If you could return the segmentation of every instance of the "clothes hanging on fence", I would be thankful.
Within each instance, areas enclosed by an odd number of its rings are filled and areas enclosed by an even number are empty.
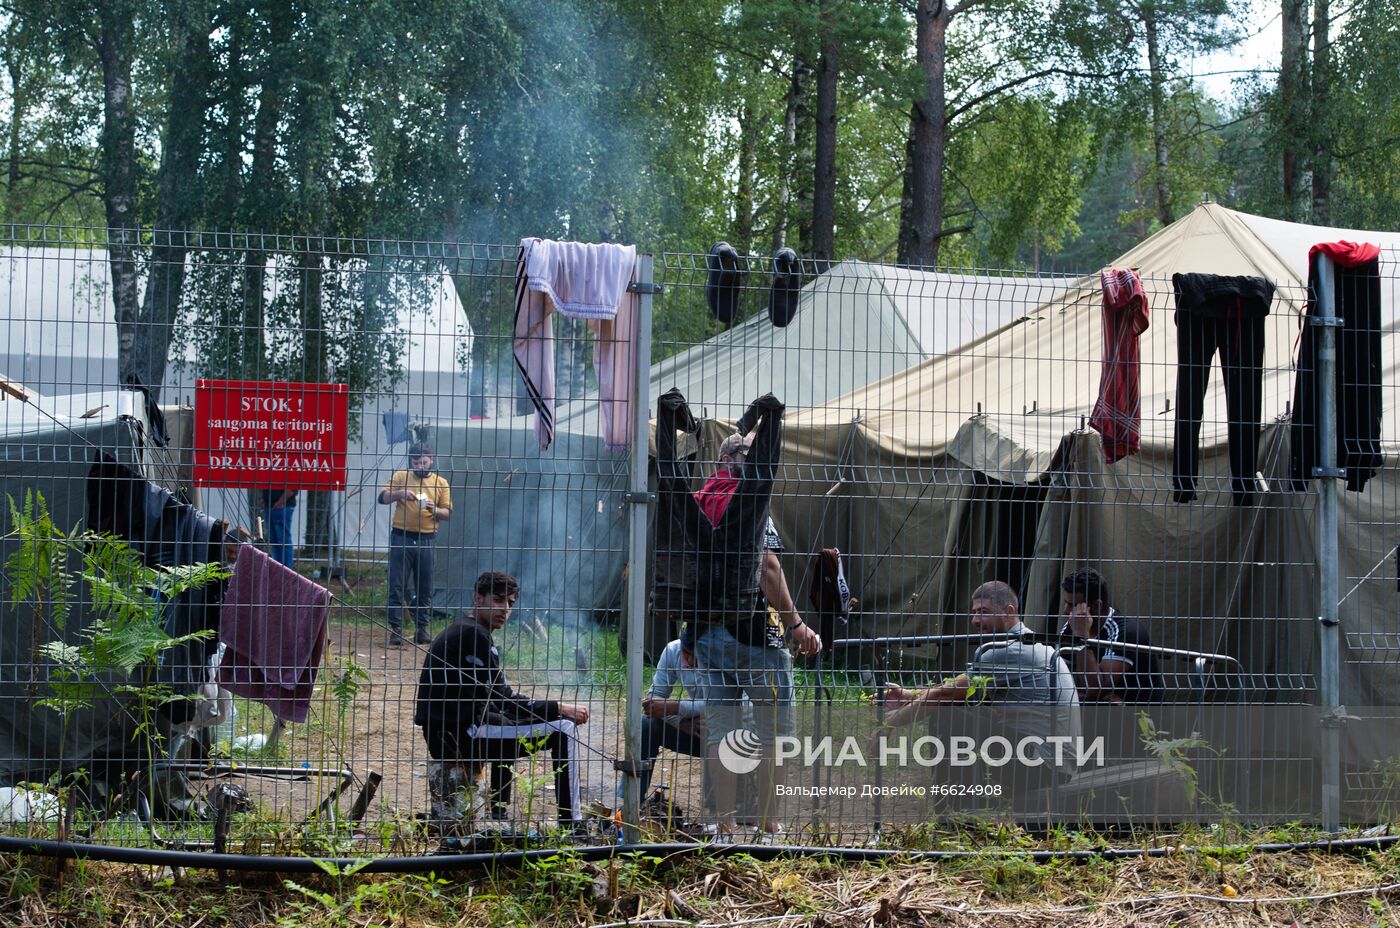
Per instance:
[[[848,624],[852,600],[851,591],[845,574],[841,552],[837,547],[820,548],[813,556],[813,580],[809,593],[809,600],[817,617],[817,630],[823,642],[823,649],[828,652],[834,649],[834,643]]]
[[[684,466],[677,456],[676,430],[693,431],[694,421],[683,395],[674,387],[658,399],[656,462],[659,494],[655,549],[659,556],[684,562],[686,582],[684,618],[701,626],[719,624],[734,626],[749,621],[763,608],[758,578],[770,503],[782,441],[783,404],[770,394],[754,401],[738,422],[737,431],[743,435],[757,428],[737,486],[717,523],[712,523],[691,492]]]
[[[1101,434],[1105,462],[1111,464],[1120,459],[1141,452],[1140,392],[1139,373],[1140,359],[1139,338],[1149,327],[1149,306],[1139,274],[1135,270],[1112,268],[1102,271],[1104,356],[1098,398],[1091,415],[1090,426]]]
[[[324,650],[330,593],[324,588],[284,566],[251,545],[242,545],[224,599],[219,638],[227,645],[219,671],[220,684],[234,694],[263,703],[280,720],[300,723],[308,717],[314,684]]]
[[[124,540],[150,566],[180,566],[221,561],[226,526],[104,452],[99,452],[85,480],[87,525],[94,532],[114,535]],[[161,604],[160,625],[174,639],[217,629],[226,581],[217,581],[182,592]],[[189,640],[165,650],[155,671],[155,681],[169,686],[177,696],[196,696],[205,683],[208,662],[218,643],[211,638]],[[163,714],[178,725],[196,717],[196,702],[178,698],[161,707]]]
[[[1293,489],[1302,491],[1321,459],[1317,426],[1321,384],[1316,375],[1320,345],[1316,326],[1309,323],[1317,314],[1319,289],[1318,262],[1325,255],[1334,261],[1334,315],[1343,321],[1335,339],[1335,421],[1337,466],[1345,469],[1347,489],[1358,493],[1377,472],[1382,462],[1380,443],[1383,408],[1381,348],[1381,307],[1378,246],[1340,241],[1314,245],[1309,251],[1308,306],[1302,334],[1295,385],[1290,441],[1290,475]]]
[[[527,237],[521,243],[517,266],[513,349],[516,363],[536,413],[535,433],[542,451],[548,448],[555,438],[555,392],[553,334],[550,316],[556,310],[567,317],[585,319],[595,336],[594,359],[603,440],[609,451],[621,452],[630,446],[633,387],[632,365],[638,349],[635,343],[639,298],[626,290],[636,268],[636,246],[563,242]]]
[[[1178,335],[1177,412],[1174,433],[1174,500],[1185,503],[1196,498],[1196,481],[1199,465],[1199,437],[1212,359],[1218,350],[1225,384],[1232,503],[1237,506],[1252,505],[1257,488],[1256,475],[1262,401],[1262,370],[1266,317],[1270,310],[1275,289],[1273,284],[1262,277],[1182,273],[1173,275]]]

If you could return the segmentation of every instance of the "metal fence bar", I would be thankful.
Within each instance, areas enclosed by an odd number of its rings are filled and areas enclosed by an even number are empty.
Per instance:
[[[640,708],[642,697],[647,587],[648,527],[651,508],[647,491],[650,406],[650,369],[653,296],[653,256],[643,254],[638,256],[634,289],[639,295],[640,304],[635,361],[635,396],[629,484],[629,563],[626,612],[626,706],[634,708],[625,714],[626,765],[623,783],[624,840],[629,844],[637,841],[641,798],[637,764],[642,762],[642,741]]]
[[[1341,472],[1337,460],[1336,331],[1341,321],[1336,317],[1333,285],[1335,270],[1331,256],[1320,254],[1317,260],[1317,312],[1313,320],[1319,328],[1318,377],[1320,396],[1318,415],[1318,443],[1321,466],[1314,471],[1319,480],[1317,532],[1319,587],[1319,619],[1320,653],[1319,686],[1323,730],[1321,804],[1323,829],[1332,833],[1340,828],[1341,787],[1340,716],[1339,522],[1338,517]]]

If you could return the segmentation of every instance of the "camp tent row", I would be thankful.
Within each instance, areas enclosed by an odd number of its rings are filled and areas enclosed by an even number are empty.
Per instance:
[[[450,611],[470,602],[470,581],[483,569],[507,570],[523,582],[522,610],[544,622],[615,621],[620,612],[627,553],[627,456],[606,452],[599,434],[597,397],[561,401],[556,412],[556,442],[545,452],[538,449],[531,416],[475,422],[443,417],[434,426],[435,444],[466,515],[446,523],[438,545],[438,605]],[[752,398],[769,390],[805,407],[820,404],[994,331],[1058,293],[1070,279],[928,273],[847,260],[804,286],[797,315],[786,328],[775,328],[761,313],[725,332],[651,365],[651,398],[675,385],[695,400],[696,412],[718,420],[737,417]],[[696,292],[677,285],[666,298],[684,299]]]
[[[752,397],[771,390],[789,403],[787,466],[774,513],[792,552],[839,544],[851,559],[861,621],[878,622],[882,633],[940,628],[963,613],[970,588],[989,575],[1004,575],[1026,593],[1025,612],[1036,617],[1054,613],[1055,577],[1070,565],[1094,563],[1113,579],[1125,609],[1156,618],[1191,618],[1157,634],[1195,647],[1224,646],[1228,616],[1290,617],[1307,602],[1295,585],[1312,583],[1305,569],[1244,570],[1242,555],[1287,531],[1310,538],[1293,498],[1280,494],[1245,512],[1233,512],[1220,495],[1225,446],[1220,372],[1212,378],[1202,433],[1203,499],[1193,506],[1170,505],[1169,483],[1176,359],[1169,275],[1184,270],[1265,276],[1281,286],[1266,334],[1262,468],[1268,477],[1286,458],[1286,431],[1272,421],[1288,412],[1308,246],[1343,237],[1393,246],[1396,235],[1310,227],[1253,217],[1207,203],[1112,262],[1140,269],[1149,290],[1153,323],[1142,339],[1143,454],[1106,468],[1084,423],[1096,391],[1102,340],[1097,280],[945,274],[845,261],[803,287],[798,315],[787,328],[775,328],[762,314],[651,367],[651,396],[677,385],[721,432]],[[605,453],[597,436],[596,402],[561,403],[557,445],[541,454],[532,441],[529,419],[464,420],[453,398],[456,356],[460,309],[445,286],[445,320],[413,320],[408,388],[398,394],[426,406],[409,414],[434,422],[439,462],[473,516],[448,523],[441,577],[469,577],[486,565],[515,570],[538,591],[538,601],[568,612],[616,608],[624,560],[626,458]],[[56,352],[73,370],[33,369],[41,385],[98,382],[114,350],[110,324],[105,262],[57,249],[32,249],[5,256],[13,350],[23,344],[28,368],[45,362],[43,324],[67,320]],[[348,548],[383,551],[384,513],[373,503],[376,489],[405,446],[390,444],[375,418],[369,408],[351,468],[357,483],[345,496],[341,543]],[[1380,531],[1350,555],[1362,575],[1390,548]],[[1374,522],[1391,495],[1377,490],[1346,500]],[[469,600],[466,580],[446,580],[438,601],[452,609]],[[1312,562],[1293,548],[1291,554],[1258,560],[1290,565]],[[1379,605],[1358,592],[1349,605],[1373,616]],[[801,599],[809,571],[795,561],[790,566]],[[1386,278],[1385,308],[1393,316],[1395,280]],[[1114,506],[1086,505],[1112,489]],[[1291,520],[1277,531],[1266,531],[1272,519]]]
[[[1098,384],[1102,335],[1097,281],[937,274],[845,262],[805,285],[796,320],[775,330],[762,315],[652,367],[651,396],[677,385],[710,417],[696,461],[711,460],[728,423],[754,395],[772,390],[789,403],[786,454],[774,515],[790,552],[789,571],[801,603],[811,578],[804,554],[834,544],[845,550],[857,600],[856,631],[880,634],[961,631],[971,588],[992,576],[1007,579],[1024,592],[1024,610],[1041,628],[1052,620],[1059,575],[1084,563],[1104,570],[1124,611],[1145,617],[1158,643],[1238,653],[1262,684],[1311,686],[1316,612],[1311,495],[1270,493],[1254,508],[1231,508],[1225,471],[1224,402],[1217,370],[1205,400],[1201,499],[1187,506],[1171,503],[1170,483],[1175,359],[1170,273],[1181,271],[1262,275],[1281,285],[1266,335],[1261,471],[1275,478],[1287,459],[1287,429],[1274,420],[1288,412],[1308,246],[1343,238],[1397,247],[1398,235],[1297,226],[1204,205],[1112,262],[1139,269],[1148,285],[1153,324],[1142,340],[1143,452],[1105,467],[1096,435],[1083,427]],[[465,516],[449,523],[441,547],[439,602],[449,609],[466,605],[469,579],[486,566],[519,574],[537,610],[598,619],[619,609],[626,556],[626,459],[603,450],[594,405],[561,404],[557,444],[540,453],[527,418],[480,422],[438,408],[434,442]],[[1396,683],[1395,579],[1375,570],[1395,549],[1395,415],[1386,414],[1386,465],[1364,493],[1343,495],[1343,575],[1366,580],[1342,603],[1351,672],[1345,682],[1344,701],[1377,705]],[[388,521],[373,505],[373,462],[388,472],[394,452],[374,423],[366,423],[383,444],[364,453],[360,512],[347,520],[346,545],[383,550],[367,526]],[[5,479],[16,488],[33,480],[38,461],[27,452],[35,425],[20,417],[8,424]],[[1385,383],[1395,383],[1395,252],[1384,255]],[[107,424],[115,406],[79,427],[126,430],[133,418]],[[73,468],[82,471],[82,442],[65,431]],[[42,326],[46,313],[23,303],[25,320]],[[51,421],[40,444],[65,444]],[[21,277],[9,256],[11,307]],[[105,262],[96,261],[82,280],[105,274]]]
[[[1141,339],[1142,453],[1106,466],[1097,433],[1085,428],[1096,395],[1102,356],[1101,296],[1096,277],[1085,279],[988,337],[788,418],[786,478],[773,508],[780,527],[800,551],[836,544],[848,553],[862,634],[896,635],[965,631],[969,594],[984,579],[1007,579],[1023,592],[1023,613],[1041,630],[1056,622],[1059,578],[1079,566],[1096,566],[1106,575],[1122,612],[1145,618],[1157,644],[1235,654],[1250,676],[1243,684],[1281,691],[1314,687],[1318,602],[1313,522],[1316,493],[1279,492],[1288,466],[1288,425],[1310,245],[1343,239],[1382,245],[1384,466],[1362,493],[1343,493],[1341,541],[1347,671],[1343,702],[1380,706],[1399,681],[1396,577],[1385,565],[1395,552],[1400,501],[1393,386],[1400,375],[1396,260],[1400,234],[1311,227],[1254,217],[1207,203],[1112,262],[1140,270],[1151,302],[1151,326]],[[1222,376],[1216,367],[1204,402],[1200,499],[1184,505],[1173,502],[1172,455],[1177,357],[1172,272],[1263,275],[1280,286],[1266,328],[1260,469],[1272,488],[1254,507],[1231,507]]]

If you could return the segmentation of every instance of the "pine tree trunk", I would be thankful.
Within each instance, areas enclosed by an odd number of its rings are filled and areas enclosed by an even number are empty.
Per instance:
[[[252,162],[242,218],[254,232],[269,232],[273,224],[267,198],[271,190],[276,168],[277,127],[281,114],[280,82],[274,65],[261,76],[257,107],[253,121]],[[256,247],[248,250],[244,258],[243,302],[245,315],[242,323],[240,369],[246,379],[263,379],[266,369],[266,280],[268,255],[259,238]]]
[[[102,184],[110,266],[111,290],[118,336],[118,377],[123,383],[135,370],[136,351],[138,347],[139,303],[136,261],[136,229],[135,121],[132,96],[132,41],[130,19],[123,3],[112,2],[101,4],[98,49],[103,81]]]
[[[898,259],[901,264],[931,266],[937,263],[942,224],[942,188],[947,136],[945,71],[946,67],[946,33],[950,14],[942,0],[920,0],[916,14],[916,61],[923,76],[923,93],[912,108],[906,152],[906,180],[901,208]]]
[[[1331,222],[1330,205],[1330,191],[1334,168],[1331,155],[1329,128],[1332,124],[1328,116],[1328,98],[1331,91],[1330,0],[1314,0],[1313,29],[1313,53],[1311,83],[1311,113],[1310,126],[1312,143],[1311,154],[1311,223],[1328,226]]]
[[[1159,44],[1155,10],[1150,3],[1141,9],[1145,28],[1151,95],[1151,118],[1154,160],[1153,183],[1157,218],[1164,228],[1175,220],[1172,204],[1170,186],[1166,102],[1164,89],[1165,77]]]
[[[189,232],[198,215],[196,172],[202,150],[204,119],[207,107],[206,91],[213,68],[210,50],[210,23],[207,13],[202,21],[187,21],[183,15],[187,7],[176,6],[172,15],[171,30],[177,65],[172,69],[161,160],[157,176],[157,218],[144,299],[140,310],[141,336],[134,363],[135,373],[157,398],[164,380],[173,328],[182,299]]]
[[[754,191],[757,181],[757,132],[756,121],[751,102],[746,100],[741,111],[739,124],[740,144],[735,204],[735,246],[740,254],[748,254],[752,252],[755,236]]]
[[[1282,0],[1282,27],[1283,33],[1279,87],[1281,116],[1282,195],[1287,218],[1294,220],[1301,219],[1301,177],[1306,150],[1306,108],[1308,96],[1308,64],[1307,60],[1308,38],[1308,0]]]
[[[817,71],[816,127],[813,204],[812,209],[812,255],[816,259],[818,271],[823,271],[834,258],[834,240],[839,73],[840,69],[839,52],[835,24],[835,3],[831,0],[824,0],[822,11],[822,42]]]
[[[794,61],[785,102],[784,138],[784,156],[785,164],[776,198],[773,243],[774,252],[786,246],[794,189],[797,185],[795,178],[799,168],[798,144],[799,124],[808,91],[807,86],[811,71],[810,66],[798,57]]]

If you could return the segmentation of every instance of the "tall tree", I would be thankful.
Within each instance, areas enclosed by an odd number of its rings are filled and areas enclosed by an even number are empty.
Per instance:
[[[1331,7],[1330,0],[1313,0],[1312,39],[1313,43],[1310,79],[1310,115],[1309,124],[1311,141],[1309,163],[1311,175],[1311,196],[1310,221],[1316,224],[1327,225],[1331,223],[1331,190],[1334,168],[1331,151],[1332,140],[1331,125],[1332,71],[1330,29]]]
[[[1146,124],[1150,154],[1145,175],[1151,186],[1153,215],[1162,227],[1173,222],[1198,191],[1174,189],[1174,180],[1178,174],[1190,175],[1173,162],[1193,156],[1198,130],[1209,102],[1192,88],[1190,76],[1183,71],[1181,62],[1228,47],[1238,39],[1231,23],[1231,0],[1121,0],[1111,11],[1123,22],[1123,61],[1130,66],[1135,61],[1146,61],[1146,72],[1125,82],[1120,92],[1120,117],[1126,125]]]
[[[105,207],[112,293],[118,337],[118,372],[121,380],[134,372],[133,360],[141,349],[137,265],[137,184],[136,115],[132,75],[135,50],[134,7],[124,0],[109,0],[98,5],[95,44],[102,71],[103,117],[101,133],[103,202]]]
[[[835,212],[837,185],[837,144],[838,96],[841,66],[841,38],[836,27],[839,13],[837,0],[820,0],[820,48],[816,71],[816,100],[813,191],[812,206],[812,253],[819,269],[824,268],[834,259]]]
[[[1281,21],[1282,39],[1278,87],[1279,109],[1279,127],[1282,196],[1287,219],[1301,219],[1302,174],[1307,156],[1307,119],[1309,95],[1308,40],[1308,0],[1283,0]]]
[[[214,101],[207,93],[213,77],[210,37],[214,25],[210,0],[166,0],[163,26],[169,64],[163,69],[168,76],[159,168],[156,173],[155,222],[144,295],[138,310],[136,324],[141,335],[124,362],[119,358],[119,373],[123,381],[133,377],[148,385],[157,396],[164,381],[174,323],[181,307],[191,232],[201,220],[201,179],[199,167],[205,148],[205,119]]]
[[[954,5],[942,0],[920,0],[909,8],[914,20],[916,89],[909,110],[897,255],[901,264],[936,265],[941,245],[950,235],[974,230],[969,222],[947,225],[950,215],[968,213],[965,204],[949,209],[946,199],[948,154],[959,135],[994,116],[1000,105],[1028,93],[1068,99],[1078,96],[1081,85],[1101,85],[1124,72],[1110,43],[1104,39],[1104,16],[1089,5],[1065,4],[1054,17],[1045,15],[1044,9],[1018,0],[962,0]]]
[[[943,186],[948,124],[946,92],[947,31],[955,11],[943,0],[918,0],[915,9],[915,59],[922,82],[910,111],[899,234],[898,260],[901,264],[929,266],[937,263],[940,242],[943,237]]]

